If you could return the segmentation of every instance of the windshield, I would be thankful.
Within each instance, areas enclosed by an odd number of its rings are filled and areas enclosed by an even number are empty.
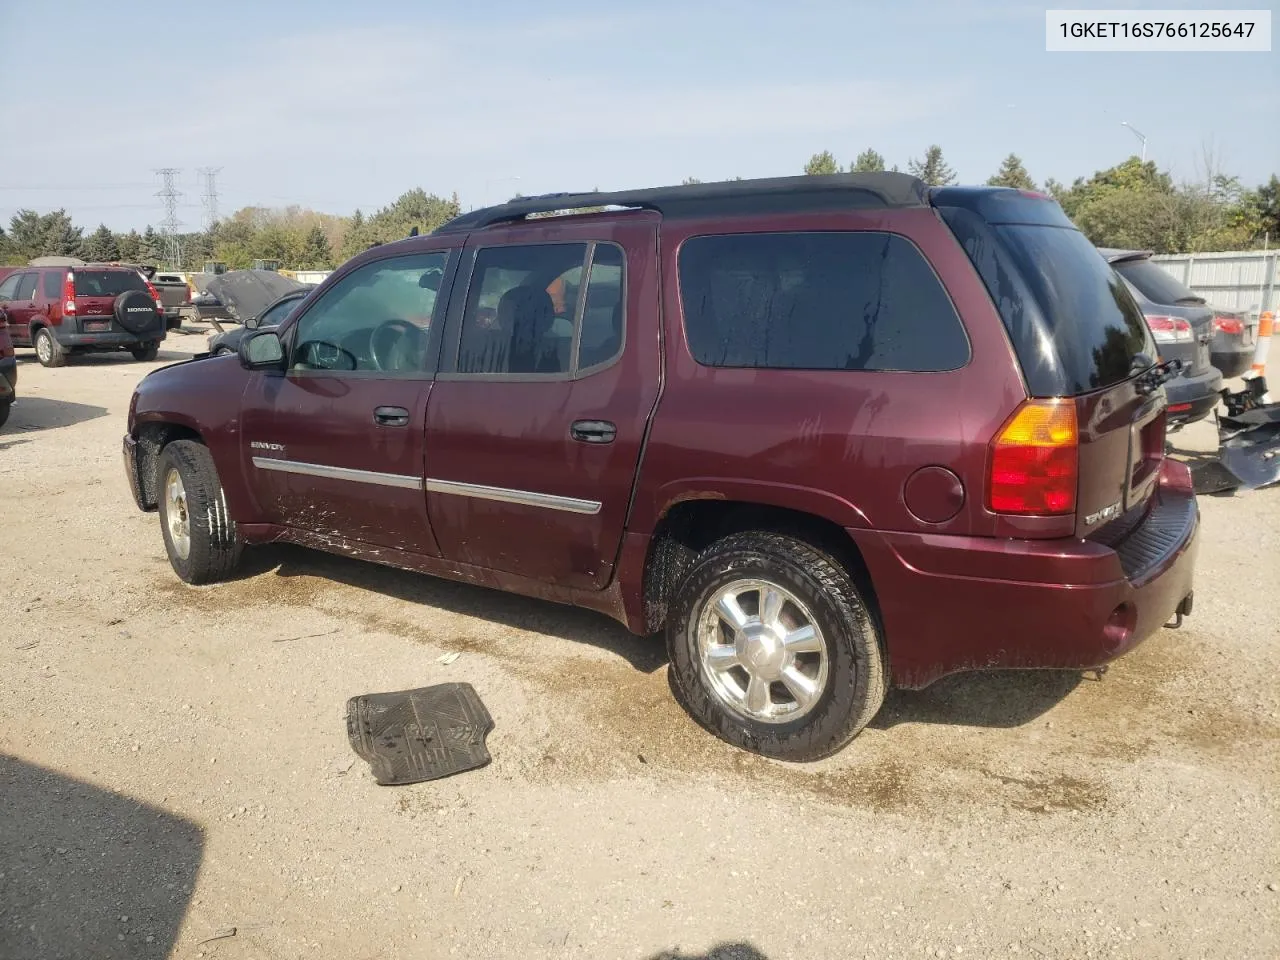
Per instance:
[[[1113,263],[1113,267],[1144,296],[1153,303],[1162,304],[1204,303],[1205,301],[1148,258]]]
[[[1156,352],[1139,306],[1096,248],[1074,227],[1022,222],[989,223],[974,210],[941,206],[940,211],[976,267],[1005,324],[1032,395],[1045,397],[1079,395],[1120,382],[1135,373],[1134,360],[1140,352],[1154,359]]]
[[[135,270],[76,270],[74,274],[74,287],[76,296],[105,296],[114,297],[127,291],[138,290],[148,293],[145,281]]]

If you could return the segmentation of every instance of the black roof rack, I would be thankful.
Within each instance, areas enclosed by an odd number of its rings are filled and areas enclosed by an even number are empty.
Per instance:
[[[434,233],[448,233],[479,229],[495,224],[521,220],[531,215],[594,207],[615,207],[649,209],[670,217],[785,212],[816,209],[851,208],[915,207],[928,205],[928,187],[921,179],[902,173],[880,172],[787,177],[705,183],[611,192],[557,193],[518,198],[501,205],[470,211],[440,226]]]

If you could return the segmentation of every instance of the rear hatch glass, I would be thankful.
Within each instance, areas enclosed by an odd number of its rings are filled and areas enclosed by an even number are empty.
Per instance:
[[[1002,319],[1032,397],[1075,397],[1079,429],[1076,534],[1083,537],[1103,536],[1113,524],[1134,524],[1145,510],[1158,481],[1158,468],[1163,457],[1166,405],[1162,392],[1140,388],[1135,375],[1150,367],[1158,353],[1140,308],[1120,277],[1052,200],[1011,190],[942,189],[933,192],[934,202],[980,275]]]
[[[133,290],[148,292],[145,281],[137,272],[129,270],[75,270],[74,275],[74,288],[76,297],[109,297],[113,299],[122,293]]]
[[[1079,395],[1124,381],[1150,363],[1157,354],[1139,306],[1096,248],[1074,227],[1055,202],[1011,191],[957,191],[935,190],[935,203],[977,270],[997,308],[1014,347],[1031,395],[1045,397]],[[946,204],[956,193],[963,204]]]
[[[1146,257],[1113,262],[1113,267],[1144,296],[1153,303],[1169,305],[1190,305],[1203,304],[1207,302]]]

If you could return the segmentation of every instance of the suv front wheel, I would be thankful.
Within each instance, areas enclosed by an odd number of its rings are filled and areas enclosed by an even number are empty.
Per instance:
[[[753,532],[730,536],[710,546],[699,556],[680,586],[667,634],[675,690],[683,705],[702,726],[733,745],[779,760],[813,761],[833,754],[853,739],[880,709],[887,687],[884,658],[876,627],[863,600],[846,570],[832,558],[803,541],[775,533]]]
[[[178,440],[163,447],[158,466],[158,507],[165,547],[172,567],[182,580],[191,584],[205,584],[225,579],[237,565],[241,546],[234,521],[230,518],[225,497],[212,456],[204,445],[196,441]]]

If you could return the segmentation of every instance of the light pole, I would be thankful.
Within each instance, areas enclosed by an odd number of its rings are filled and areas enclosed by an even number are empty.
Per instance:
[[[1147,143],[1147,137],[1131,125],[1126,121],[1121,121],[1121,125],[1127,128],[1136,136],[1140,139],[1142,145],[1141,152],[1141,160],[1145,164]]]

